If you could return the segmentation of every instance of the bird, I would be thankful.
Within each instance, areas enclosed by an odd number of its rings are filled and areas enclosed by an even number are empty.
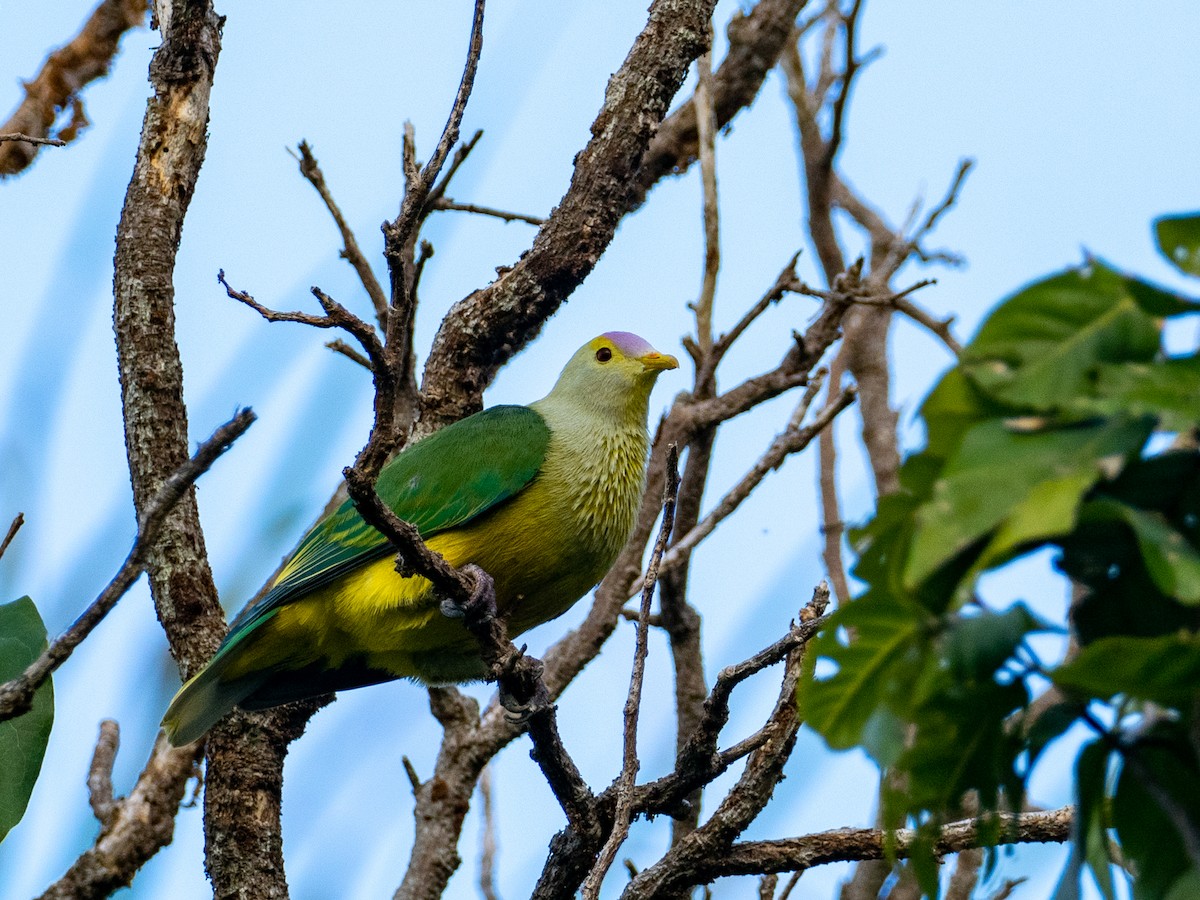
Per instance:
[[[513,636],[561,615],[603,578],[633,530],[643,489],[649,444],[647,424],[650,395],[659,374],[678,367],[678,361],[633,333],[612,331],[592,339],[572,355],[548,395],[526,406],[496,405],[451,424],[402,450],[383,467],[375,488],[385,504],[417,528],[423,540],[455,567],[479,566],[493,578],[496,608]],[[234,708],[258,710],[324,694],[404,678],[432,685],[478,680],[487,676],[477,645],[460,619],[443,614],[440,598],[423,576],[399,574],[388,539],[362,519],[350,499],[311,528],[263,594],[234,617],[226,637],[210,661],[179,689],[161,721],[170,743],[179,747],[197,740]]]

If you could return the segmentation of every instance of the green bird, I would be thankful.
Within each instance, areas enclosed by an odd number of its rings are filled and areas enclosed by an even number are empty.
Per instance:
[[[679,365],[673,356],[657,352],[644,339],[626,332],[608,332],[583,345],[568,362],[549,395],[527,406],[496,406],[452,424],[402,451],[384,467],[376,485],[379,497],[455,567],[476,564],[493,577],[497,609],[513,636],[562,614],[602,578],[632,532],[643,487],[648,446],[647,421],[649,396],[659,373]],[[476,680],[486,675],[476,644],[462,623],[440,612],[440,599],[425,578],[396,573],[392,547],[347,501],[310,530],[263,597],[240,612],[214,657],[175,695],[161,723],[176,747],[198,739],[235,706],[254,711],[325,693],[407,677],[431,684]]]

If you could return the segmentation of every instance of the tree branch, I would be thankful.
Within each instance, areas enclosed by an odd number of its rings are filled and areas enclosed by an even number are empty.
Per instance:
[[[633,180],[641,158],[691,62],[704,50],[704,37],[715,0],[654,0],[647,25],[636,40],[626,60],[610,81],[605,102],[592,127],[593,137],[577,157],[570,188],[537,235],[531,249],[493,283],[457,302],[445,317],[432,346],[424,371],[420,416],[422,430],[430,430],[480,409],[482,392],[499,368],[538,334],[542,325],[592,270],[614,235],[619,220],[634,206]]]
[[[333,197],[311,148],[306,141],[301,141],[298,147],[299,154],[297,158],[301,174],[317,191],[335,222],[343,241],[343,249],[340,254],[353,267],[372,303],[380,328],[386,328],[386,321],[388,301],[386,295],[359,246],[354,234]]]
[[[834,862],[883,859],[887,853],[906,859],[918,837],[915,829],[903,829],[890,833],[876,829],[838,829],[795,838],[734,844],[720,857],[707,860],[697,867],[694,876],[705,882],[720,877],[771,872],[799,871]],[[1073,807],[1067,806],[1053,811],[1012,814],[999,814],[1000,828],[984,833],[998,836],[997,844],[1064,842],[1070,838]],[[933,849],[936,854],[945,855],[984,846],[979,819],[972,818],[945,825]]]

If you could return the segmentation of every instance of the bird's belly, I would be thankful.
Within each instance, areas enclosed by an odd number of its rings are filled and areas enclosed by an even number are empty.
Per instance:
[[[430,682],[463,681],[485,676],[474,639],[459,620],[443,615],[429,581],[419,577],[404,578],[395,571],[394,557],[388,556],[340,578],[318,592],[281,610],[281,616],[293,620],[279,625],[320,635],[318,655],[334,668],[353,658],[377,669]],[[598,547],[596,538],[565,525],[562,515],[530,489],[519,503],[511,503],[465,527],[434,536],[427,543],[457,568],[472,562],[487,571],[494,580],[498,610],[507,620],[511,637],[562,614],[602,577],[619,548]]]

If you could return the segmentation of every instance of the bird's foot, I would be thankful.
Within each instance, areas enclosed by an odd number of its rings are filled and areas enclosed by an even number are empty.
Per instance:
[[[450,618],[462,618],[474,622],[485,622],[497,617],[497,610],[494,583],[491,577],[481,568],[473,564],[469,564],[463,567],[462,572],[470,576],[473,582],[472,596],[464,604],[452,599],[443,599],[439,607],[442,614]]]
[[[507,721],[517,726],[524,726],[532,716],[550,707],[552,702],[548,692],[540,676],[543,668],[541,661],[525,655],[525,647],[523,647],[501,665],[510,672],[521,665],[529,667],[529,671],[524,673],[523,686],[532,686],[532,694],[525,690],[526,700],[512,692],[507,688],[508,678],[500,677],[498,685],[498,698]]]

